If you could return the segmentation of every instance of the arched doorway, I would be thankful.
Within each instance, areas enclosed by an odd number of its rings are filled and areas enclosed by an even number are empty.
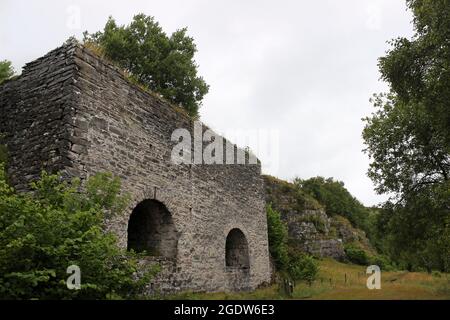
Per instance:
[[[226,267],[229,269],[236,269],[247,270],[250,266],[249,259],[248,244],[245,236],[243,232],[239,229],[235,228],[230,231],[226,239],[226,250],[225,257]]]
[[[128,227],[128,240],[127,249],[139,252],[145,251],[148,255],[159,256],[170,258],[176,258],[177,250],[178,235],[170,213],[164,204],[156,200],[144,200],[135,207],[130,216]]]

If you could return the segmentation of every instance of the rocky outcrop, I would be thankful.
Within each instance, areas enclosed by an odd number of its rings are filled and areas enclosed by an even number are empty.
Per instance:
[[[311,254],[322,257],[331,257],[338,260],[342,260],[345,258],[345,254],[342,239],[336,238],[335,235],[335,231],[332,226],[332,219],[328,217],[323,209],[317,209],[315,210],[305,210],[298,212],[292,212],[281,214],[282,218],[287,223],[289,237],[295,242],[300,249]]]
[[[331,217],[327,215],[323,207],[314,199],[300,190],[291,183],[269,176],[265,176],[265,192],[266,202],[281,214],[281,218],[287,225],[290,242],[295,244],[299,249],[310,254],[321,257],[330,257],[339,260],[346,260],[344,244],[356,242],[361,243],[363,247],[370,249],[370,245],[363,231],[355,228],[351,224],[346,218],[338,215]]]
[[[341,240],[344,244],[351,243],[357,243],[359,247],[363,248],[367,252],[372,253],[376,253],[374,249],[370,243],[364,231],[360,229],[356,228],[351,224],[349,220],[342,216],[338,215],[332,217],[331,223],[331,227],[335,232],[337,238]]]
[[[346,257],[342,241],[341,239],[318,239],[316,240],[312,240],[304,242],[304,247],[305,251],[317,256],[324,257],[330,257],[340,261],[344,261]]]

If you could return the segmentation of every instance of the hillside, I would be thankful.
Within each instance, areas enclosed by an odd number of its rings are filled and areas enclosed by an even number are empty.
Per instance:
[[[281,214],[282,220],[286,223],[288,230],[289,244],[298,248],[303,251],[318,257],[329,257],[341,261],[348,261],[344,248],[348,245],[356,246],[364,250],[369,255],[374,255],[376,253],[366,236],[365,232],[360,229],[353,226],[347,218],[339,214],[328,215],[326,211],[326,207],[312,196],[294,184],[271,176],[264,176],[265,184],[265,194],[266,202]]]

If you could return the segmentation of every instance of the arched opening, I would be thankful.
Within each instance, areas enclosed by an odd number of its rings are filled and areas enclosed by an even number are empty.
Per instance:
[[[236,228],[231,230],[228,235],[226,241],[226,255],[225,259],[227,268],[240,269],[249,269],[249,259],[248,244],[245,236],[241,230]]]
[[[177,248],[178,234],[175,228],[172,217],[165,205],[158,201],[154,200],[144,200],[135,207],[130,217],[128,225],[128,240],[127,249],[130,250],[132,249],[137,252],[141,252],[146,251],[147,255],[160,256],[170,258],[175,258],[177,253]]]

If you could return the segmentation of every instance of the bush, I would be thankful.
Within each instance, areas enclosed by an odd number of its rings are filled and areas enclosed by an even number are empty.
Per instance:
[[[5,181],[3,164],[0,165],[0,297],[4,299],[95,299],[135,297],[141,293],[144,287],[157,270],[153,268],[149,270],[139,270],[138,263],[139,256],[118,247],[116,236],[104,230],[105,212],[109,217],[122,211],[127,204],[127,197],[119,195],[120,181],[109,174],[97,174],[89,179],[83,192],[79,192],[80,184],[78,180],[74,180],[70,183],[62,182],[58,176],[43,173],[41,179],[32,185],[34,192],[30,194],[17,194]],[[81,271],[81,290],[69,290],[66,285],[66,280],[69,276],[66,271],[69,265],[78,265]]]
[[[290,259],[288,268],[288,272],[291,277],[296,280],[304,280],[310,282],[314,281],[316,279],[319,269],[317,261],[312,257],[308,255],[301,253],[290,253]]]
[[[282,273],[286,273],[290,277],[297,280],[313,281],[315,279],[318,272],[318,264],[312,257],[300,252],[296,251],[295,246],[288,246],[288,233],[287,228],[283,221],[281,220],[280,213],[273,209],[269,204],[266,209],[267,213],[269,249],[271,255],[275,262],[275,265],[278,271]]]
[[[347,257],[350,261],[350,262],[361,265],[368,265],[369,261],[369,260],[368,256],[364,250],[354,245],[350,244],[345,246],[345,252]]]
[[[272,257],[278,270],[284,270],[287,268],[289,260],[287,243],[288,237],[287,227],[286,226],[281,219],[280,213],[272,209],[271,205],[268,205],[266,209],[267,213],[268,234],[269,246],[269,250]]]
[[[432,271],[432,276],[437,278],[441,278],[442,277],[442,273],[438,271]]]
[[[376,255],[369,258],[369,261],[371,265],[375,265],[379,266],[382,270],[387,271],[393,271],[395,268],[389,258],[383,255]]]

